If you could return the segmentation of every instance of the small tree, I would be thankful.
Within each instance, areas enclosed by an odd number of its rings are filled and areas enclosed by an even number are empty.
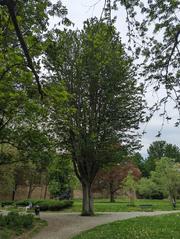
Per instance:
[[[137,183],[134,176],[133,177],[133,173],[130,171],[129,171],[127,176],[124,180],[123,183],[123,187],[129,198],[130,204],[133,205],[134,205],[134,201],[136,197],[136,193]]]
[[[168,195],[170,200],[174,208],[176,207],[176,201],[179,189],[180,189],[180,174],[178,165],[175,163],[173,159],[167,158],[163,157],[165,158],[161,158],[161,160],[157,162],[155,171],[153,171],[151,176],[152,180],[156,183],[159,188],[160,191],[165,195],[169,194]]]

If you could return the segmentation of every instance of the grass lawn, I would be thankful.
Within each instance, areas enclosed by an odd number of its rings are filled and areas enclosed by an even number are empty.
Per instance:
[[[97,228],[82,233],[79,235],[72,238],[75,239],[180,239],[180,214],[171,214],[173,215],[168,215],[149,217],[142,217],[120,221],[96,227]]]
[[[141,207],[139,206],[145,204],[149,204],[153,205],[153,211],[165,211],[172,210],[172,206],[168,199],[162,200],[148,200],[140,199],[135,201],[135,206],[128,206],[129,202],[128,200],[117,199],[115,203],[111,203],[107,200],[109,199],[95,199],[94,203],[95,211],[96,212],[114,212],[137,211],[142,211]],[[80,212],[81,210],[82,204],[81,200],[77,200],[76,198],[72,207],[64,210],[64,211],[69,212]],[[177,204],[177,209],[179,209],[180,211],[180,201],[178,201]]]

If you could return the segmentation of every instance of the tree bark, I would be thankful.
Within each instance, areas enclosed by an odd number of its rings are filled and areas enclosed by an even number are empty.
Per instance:
[[[115,202],[115,193],[113,189],[113,184],[111,183],[109,184],[110,196],[110,202],[113,203]]]
[[[33,187],[32,182],[30,182],[29,187],[27,198],[28,199],[32,198],[31,197],[32,192],[33,190],[32,185]]]
[[[115,202],[115,199],[114,192],[110,192],[110,202],[113,203]]]
[[[46,199],[47,194],[48,184],[45,184],[44,199]]]
[[[171,202],[174,210],[175,208],[176,210],[176,197],[174,195],[169,198],[171,198]]]
[[[17,189],[17,184],[16,184],[12,192],[12,201],[16,200],[15,199],[15,197]]]
[[[93,195],[91,189],[91,184],[89,183],[82,183],[83,196],[82,209],[82,216],[90,216],[94,215],[93,200]]]

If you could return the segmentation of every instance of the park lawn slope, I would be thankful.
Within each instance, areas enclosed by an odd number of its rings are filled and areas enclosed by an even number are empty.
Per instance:
[[[129,239],[180,239],[180,214],[173,214],[171,215],[165,215],[150,217],[140,217],[116,222],[103,225],[82,233],[72,238],[73,239]]]

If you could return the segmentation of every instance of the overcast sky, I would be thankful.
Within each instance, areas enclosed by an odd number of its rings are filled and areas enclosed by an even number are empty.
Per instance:
[[[173,120],[168,123],[165,123],[163,128],[161,137],[157,139],[156,135],[161,128],[162,122],[162,118],[158,117],[161,112],[157,112],[152,119],[148,124],[145,130],[147,133],[143,135],[142,139],[142,143],[144,146],[141,151],[142,154],[145,158],[147,155],[147,149],[152,142],[156,140],[165,140],[169,143],[175,144],[180,147],[180,128],[174,127],[175,120],[178,116],[177,112],[173,109],[173,105],[171,102],[168,106],[168,111]],[[96,16],[100,17],[103,7],[104,0],[61,0],[68,9],[68,16],[71,21],[75,24],[74,29],[81,29],[83,26],[83,22],[88,18]],[[125,23],[125,12],[121,11],[116,11],[117,18],[116,25],[117,29],[120,33],[123,43],[127,42],[126,32],[127,34],[127,27]],[[150,105],[153,101],[157,99],[157,95],[153,91],[149,90],[147,94],[146,99]],[[145,126],[143,124],[141,127],[141,132],[143,131]],[[55,18],[52,22],[53,23],[57,22]],[[55,0],[52,1],[55,2]],[[158,96],[161,97],[161,95]]]

